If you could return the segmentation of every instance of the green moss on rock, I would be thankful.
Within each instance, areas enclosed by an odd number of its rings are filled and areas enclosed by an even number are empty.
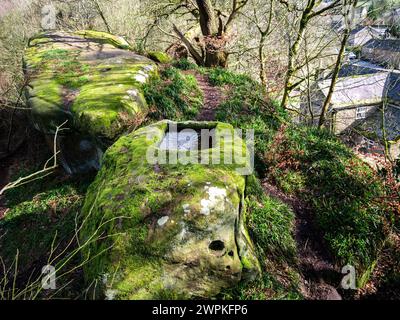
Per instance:
[[[83,30],[81,31],[76,31],[75,33],[82,36],[86,39],[91,41],[98,42],[105,44],[110,44],[118,48],[123,49],[132,49],[131,45],[126,41],[123,37],[110,34],[106,32],[97,31],[93,30]]]
[[[36,128],[46,134],[54,134],[57,127],[67,120],[68,131],[63,131],[60,135],[67,135],[82,136],[83,145],[78,142],[75,150],[63,150],[73,154],[86,153],[85,141],[89,140],[94,143],[96,148],[104,150],[121,135],[142,122],[148,113],[148,107],[143,95],[143,85],[151,77],[157,75],[157,67],[153,61],[129,51],[129,44],[120,37],[97,31],[78,31],[72,32],[43,33],[31,39],[24,58],[24,65],[29,81],[26,91],[26,98],[31,109],[33,123]],[[85,165],[77,167],[63,160],[69,157],[60,157],[65,169],[70,173],[79,172],[80,168],[89,167]],[[82,157],[82,162],[99,162],[99,159],[86,159]]]
[[[147,54],[150,59],[156,62],[163,64],[167,64],[172,62],[172,59],[167,53],[159,51],[151,51]]]
[[[37,36],[31,40],[25,55],[25,68],[31,79],[27,96],[28,100],[36,98],[32,103],[35,124],[37,128],[46,133],[54,133],[55,127],[68,118],[73,119],[69,125],[80,132],[96,137],[104,137],[110,140],[114,140],[127,129],[130,125],[146,115],[148,111],[141,88],[149,76],[156,72],[155,64],[149,60],[126,50],[130,46],[122,38],[102,32],[92,31],[79,31],[72,33],[47,33]],[[53,119],[54,114],[60,115]]]
[[[224,130],[234,131],[231,126],[217,122],[203,123],[190,122],[178,124],[180,128],[216,128],[215,145],[211,148],[197,151],[199,156],[207,154],[212,160],[217,158],[217,146],[221,147],[220,164],[163,164],[159,157],[155,162],[149,160],[149,155],[161,156],[162,151],[159,146],[171,122],[162,121],[120,138],[105,154],[102,168],[88,192],[82,213],[88,221],[80,235],[82,243],[89,241],[84,254],[92,258],[85,267],[85,275],[88,282],[103,279],[102,295],[109,298],[130,299],[210,297],[219,293],[221,289],[234,286],[242,279],[254,279],[259,272],[259,265],[243,223],[245,212],[241,205],[244,193],[246,179],[235,170],[248,164],[247,159],[229,164],[223,164],[223,155],[227,153],[239,154],[245,150],[245,143],[237,136],[229,140],[237,143],[229,148],[228,139],[221,138]],[[180,157],[186,152],[178,151]]]

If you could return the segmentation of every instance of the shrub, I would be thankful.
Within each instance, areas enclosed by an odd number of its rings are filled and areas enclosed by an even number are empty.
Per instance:
[[[174,67],[181,70],[195,70],[197,69],[197,65],[191,62],[187,59],[181,59],[179,60],[178,60],[173,63],[173,67]]]

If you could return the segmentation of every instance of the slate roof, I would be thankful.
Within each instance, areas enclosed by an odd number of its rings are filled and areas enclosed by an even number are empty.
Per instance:
[[[389,100],[393,102],[397,102],[400,106],[400,73],[391,73],[388,84],[387,83],[388,88],[388,92],[387,95]]]
[[[400,52],[400,39],[375,39],[371,39],[366,43],[362,46],[369,49],[373,49],[378,48],[382,50],[397,52]]]
[[[386,31],[388,28],[387,26],[383,25],[373,25],[371,26],[358,26],[353,29],[350,31],[350,35],[352,35],[356,34],[365,29],[369,31],[372,34],[370,35],[380,36],[384,36]]]
[[[400,72],[395,70],[391,71],[366,61],[358,60],[343,65],[340,71],[335,90],[332,99],[332,104],[336,107],[342,107],[353,106],[361,104],[370,104],[383,102],[383,98],[387,96],[390,102],[400,106]],[[327,79],[318,83],[318,87],[326,97],[330,85],[331,79]]]
[[[357,27],[351,30],[350,34],[352,35],[356,34],[362,30],[368,27],[364,26],[357,26]]]
[[[371,32],[378,34],[384,35],[386,30],[389,28],[385,25],[376,25],[364,26],[360,25],[351,30],[350,34],[356,34],[361,31],[365,29],[367,29]]]
[[[364,75],[382,72],[383,71],[388,71],[382,67],[372,63],[366,61],[360,60],[357,61],[351,62],[343,65],[340,70],[339,73],[339,77],[344,77],[353,76]]]
[[[331,102],[334,108],[342,107],[355,106],[363,104],[377,104],[382,102],[382,98],[385,94],[385,89],[389,74],[388,72],[381,72],[358,76],[354,76],[338,78]],[[318,86],[324,95],[327,96],[331,80],[329,79],[318,82]]]

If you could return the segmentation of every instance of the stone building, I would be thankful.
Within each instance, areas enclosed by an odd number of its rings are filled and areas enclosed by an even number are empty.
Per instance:
[[[388,68],[400,69],[400,39],[389,39],[381,40],[377,39],[373,39],[365,43],[362,48],[361,53],[362,58],[370,61],[387,67]]]
[[[352,133],[354,143],[360,144],[370,152],[384,153],[383,141],[385,136],[389,143],[390,152],[394,158],[398,158],[400,153],[400,71],[390,71],[364,61],[359,61],[342,66],[327,116],[327,126],[336,134],[347,134]],[[328,93],[331,79],[326,79],[317,83],[311,99],[303,99],[301,106],[303,116],[302,120],[311,125],[317,124],[321,113],[322,107]],[[384,118],[385,130],[381,130]]]
[[[388,35],[388,28],[385,26],[359,26],[351,31],[348,41],[348,45],[352,47],[359,47],[365,44],[371,40],[374,39],[385,39]]]

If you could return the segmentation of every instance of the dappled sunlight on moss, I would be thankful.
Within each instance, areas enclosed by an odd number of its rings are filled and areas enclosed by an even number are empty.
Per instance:
[[[241,234],[242,230],[235,231],[241,202],[245,187],[245,178],[234,170],[239,164],[218,164],[212,165],[190,164],[151,164],[144,160],[149,149],[159,144],[163,138],[169,122],[165,121],[146,127],[121,138],[106,152],[102,168],[88,193],[83,211],[89,220],[81,234],[82,241],[96,229],[101,221],[110,221],[103,231],[112,236],[107,240],[99,240],[91,244],[86,253],[94,255],[108,246],[113,246],[111,250],[94,258],[85,268],[85,275],[89,282],[104,274],[115,274],[115,279],[108,289],[116,290],[115,298],[138,298],[142,297],[155,298],[166,295],[162,288],[168,287],[169,295],[185,298],[197,295],[207,297],[214,295],[227,285],[232,285],[240,280],[240,272],[252,274],[251,280],[259,265],[252,254],[251,239]],[[231,248],[232,254],[222,256],[210,254],[208,246],[215,237],[222,237],[224,241],[224,248]],[[232,128],[225,124],[186,122],[183,127],[200,126],[216,126],[217,131]],[[212,207],[217,195],[210,195],[215,191],[224,193],[224,210]],[[205,201],[214,209],[204,210]],[[155,267],[156,271],[149,274],[143,274]],[[235,236],[241,248],[236,248]],[[216,271],[221,277],[211,276]],[[209,153],[211,149],[200,150]],[[227,266],[227,271],[221,271]],[[235,146],[241,148],[240,144]]]

